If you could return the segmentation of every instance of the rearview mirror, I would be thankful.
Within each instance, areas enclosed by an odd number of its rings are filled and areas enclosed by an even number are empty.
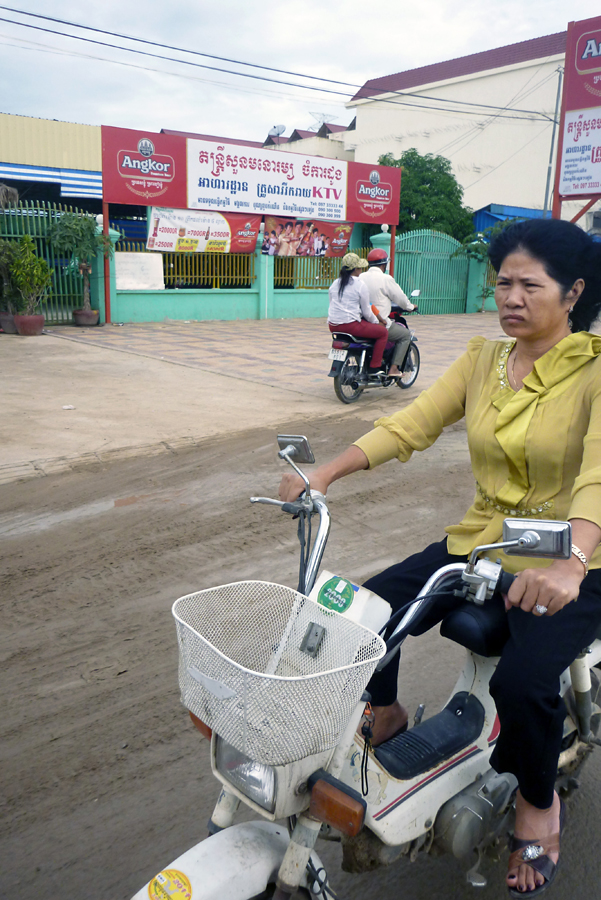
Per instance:
[[[509,518],[504,520],[503,527],[503,542],[526,538],[521,546],[503,549],[507,555],[559,559],[569,559],[571,555],[572,540],[570,523],[551,520],[531,519],[517,519]]]
[[[278,455],[282,458],[286,455],[296,463],[311,464],[315,462],[315,458],[307,438],[301,435],[278,435],[277,440],[280,451]]]

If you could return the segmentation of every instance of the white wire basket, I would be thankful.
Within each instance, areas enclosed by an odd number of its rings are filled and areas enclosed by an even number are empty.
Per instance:
[[[380,658],[386,653],[384,641],[369,629],[337,613],[324,608],[288,587],[266,582],[248,581],[228,584],[184,596],[173,604],[179,644],[179,679],[182,703],[222,738],[253,760],[270,765],[283,765],[335,747]],[[314,656],[301,648],[312,625],[325,629]]]

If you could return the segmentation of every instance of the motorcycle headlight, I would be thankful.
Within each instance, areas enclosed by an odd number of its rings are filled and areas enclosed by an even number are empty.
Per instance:
[[[270,813],[274,813],[276,798],[276,775],[274,769],[267,765],[256,762],[240,752],[221,738],[217,736],[215,751],[216,768],[222,776],[248,798]]]

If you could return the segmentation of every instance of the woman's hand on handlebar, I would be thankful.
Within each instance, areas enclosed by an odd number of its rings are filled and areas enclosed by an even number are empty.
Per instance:
[[[281,481],[278,492],[279,499],[284,502],[291,502],[296,500],[305,491],[306,487],[302,479],[293,471],[284,474]],[[307,473],[311,489],[319,491],[325,495],[329,486],[330,482],[325,476],[323,472],[319,472],[325,467],[319,467],[313,472]]]
[[[550,616],[560,611],[564,606],[577,599],[584,574],[584,569],[579,561],[573,557],[569,560],[556,560],[549,568],[526,569],[519,573],[507,593],[505,602],[506,608],[517,607],[526,612],[532,612],[537,615],[536,606],[547,608],[546,615]]]
[[[329,463],[320,466],[312,472],[307,473],[311,489],[319,491],[325,495],[330,484],[340,478],[357,471],[367,469],[369,465],[367,457],[359,447],[353,445]],[[293,471],[283,476],[278,493],[279,499],[285,502],[291,502],[297,499],[305,489],[305,485],[302,479]]]

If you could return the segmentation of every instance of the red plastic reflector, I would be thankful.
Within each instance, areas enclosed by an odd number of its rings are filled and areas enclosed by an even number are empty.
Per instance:
[[[347,342],[342,341],[338,340],[333,340],[332,345],[333,349],[345,349],[349,347],[349,343]]]
[[[209,740],[211,740],[212,734],[212,730],[201,720],[191,712],[189,710],[189,714],[192,721],[196,728],[200,731],[203,736]]]

